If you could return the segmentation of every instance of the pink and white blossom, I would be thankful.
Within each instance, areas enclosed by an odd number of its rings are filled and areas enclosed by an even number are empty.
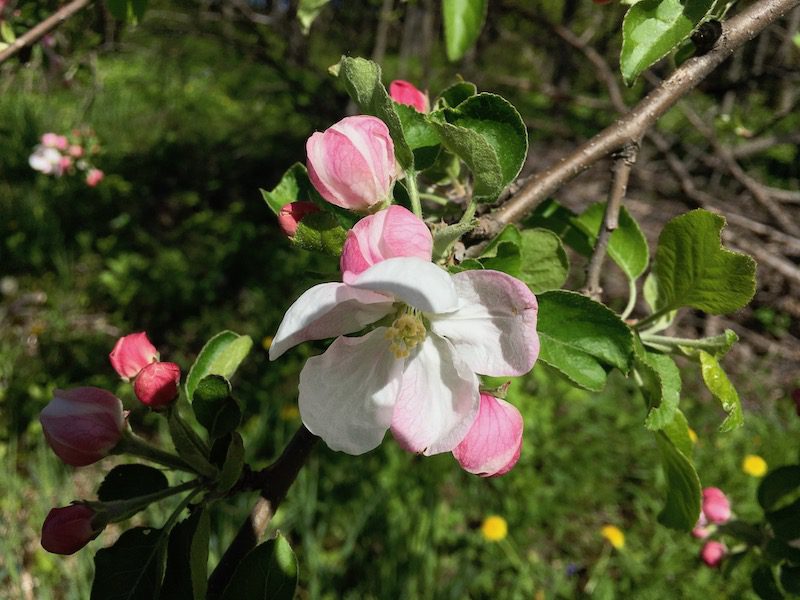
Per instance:
[[[302,421],[311,432],[322,437],[331,449],[359,455],[378,446],[388,429],[404,449],[429,455],[454,450],[472,428],[480,407],[478,374],[498,376],[522,375],[531,369],[539,353],[539,340],[536,332],[537,300],[524,283],[506,274],[489,270],[467,271],[452,275],[431,262],[430,253],[421,258],[417,240],[404,247],[391,224],[411,225],[388,214],[378,213],[365,219],[359,233],[353,234],[360,246],[357,255],[376,261],[360,271],[363,263],[346,260],[344,265],[358,264],[344,283],[325,283],[309,289],[289,308],[270,347],[270,359],[276,359],[294,345],[309,340],[337,337],[324,354],[309,359],[300,374],[299,405]],[[418,219],[409,241],[431,235],[424,223]],[[388,320],[360,337],[346,337],[384,319]],[[396,240],[387,248],[379,245],[385,238]]]
[[[498,476],[506,473],[517,463],[521,452],[523,428],[523,419],[518,409],[504,400],[482,393],[480,397],[480,406],[478,414],[472,426],[466,436],[452,452],[463,469],[471,473],[485,477]]]
[[[429,100],[427,95],[411,83],[404,80],[395,80],[390,83],[389,91],[390,97],[397,103],[411,106],[415,108],[418,112],[425,113],[429,112]]]
[[[93,168],[88,171],[86,178],[86,184],[90,187],[95,187],[103,180],[104,176],[104,172],[99,169]]]
[[[333,204],[354,211],[365,212],[390,199],[391,191],[397,176],[397,169],[394,153],[394,145],[386,125],[380,119],[370,116],[352,116],[343,119],[323,132],[315,132],[307,141],[307,166],[311,182],[324,199]]]
[[[56,134],[51,132],[49,132],[42,135],[41,140],[42,145],[46,147],[54,148],[62,151],[67,149],[69,145],[68,139],[65,136]]]
[[[33,169],[46,175],[61,176],[63,171],[62,164],[62,155],[57,149],[38,144],[29,158],[29,164]]]
[[[158,361],[159,353],[148,338],[145,332],[137,332],[119,338],[109,356],[112,366],[122,379],[127,381],[135,377],[148,364]]]
[[[67,390],[56,390],[52,399],[40,413],[40,420],[45,437],[55,453],[64,463],[74,466],[85,466],[94,463],[108,455],[121,439],[125,425],[125,417],[121,401],[108,391],[93,387],[80,387]]]

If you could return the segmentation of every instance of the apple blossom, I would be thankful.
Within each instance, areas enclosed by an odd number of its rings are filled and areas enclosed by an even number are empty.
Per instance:
[[[469,433],[480,407],[478,374],[499,376],[522,375],[531,369],[540,350],[536,329],[537,301],[526,285],[509,275],[491,270],[466,271],[452,275],[419,255],[419,243],[409,243],[409,256],[402,256],[402,244],[389,244],[387,249],[377,247],[383,239],[401,240],[392,229],[394,223],[407,224],[384,211],[363,219],[366,223],[353,237],[366,245],[359,253],[379,261],[348,277],[345,283],[324,283],[307,290],[287,311],[269,350],[273,361],[294,345],[310,340],[337,337],[324,354],[309,359],[300,374],[299,407],[303,422],[312,433],[321,436],[331,449],[359,455],[379,446],[388,428],[403,448],[428,455],[453,450]],[[431,235],[424,223],[416,218],[416,231],[408,239]],[[361,337],[345,337],[383,319],[388,319]]]
[[[299,201],[290,203],[282,207],[278,215],[278,221],[279,225],[285,234],[290,238],[294,237],[299,224],[306,215],[321,211],[314,203],[306,201]]]
[[[42,135],[41,140],[42,145],[60,150],[67,150],[69,143],[65,136],[60,135],[50,132],[49,132]]]
[[[75,158],[79,158],[83,156],[84,151],[81,145],[74,144],[69,147],[68,151],[71,156]]]
[[[700,552],[700,556],[703,562],[709,567],[714,568],[719,566],[727,552],[725,545],[717,541],[709,541],[705,543]]]
[[[351,210],[364,212],[388,200],[397,174],[397,168],[394,155],[394,143],[384,122],[373,116],[352,116],[343,119],[323,132],[315,132],[307,141],[307,163],[310,180],[319,193],[330,203]]]
[[[481,393],[478,415],[466,436],[452,452],[464,470],[484,477],[501,475],[509,471],[519,459],[522,444],[523,420],[519,411],[509,403],[485,393]]]
[[[403,80],[395,80],[390,83],[389,92],[392,99],[397,103],[411,106],[415,108],[418,112],[425,113],[429,112],[429,103],[428,96],[417,88],[410,82]]]
[[[159,353],[148,338],[145,332],[139,332],[124,336],[118,339],[109,357],[112,366],[122,379],[127,381],[135,377],[146,365],[159,360]]]
[[[108,455],[121,439],[125,425],[125,418],[121,401],[108,391],[93,387],[80,387],[67,390],[56,390],[52,399],[40,413],[40,419],[45,437],[57,456],[65,463],[74,466],[84,466],[94,463]]]
[[[93,168],[88,171],[85,179],[86,183],[89,187],[95,187],[101,182],[104,177],[104,172],[99,169]]]
[[[97,528],[91,523],[96,515],[94,510],[83,504],[74,504],[69,506],[51,509],[43,523],[41,537],[41,545],[46,551],[57,554],[70,555],[78,551],[99,535],[103,527]]]
[[[172,403],[177,397],[179,391],[178,387],[180,379],[180,369],[177,364],[169,362],[154,362],[144,367],[137,376],[134,382],[134,392],[137,398],[144,404],[154,409],[162,408]]]
[[[63,170],[61,164],[62,156],[60,152],[54,148],[41,145],[37,145],[29,158],[29,165],[35,170],[47,175],[61,176]]]
[[[715,487],[708,487],[703,489],[702,494],[702,513],[710,523],[719,524],[724,524],[730,519],[731,515],[730,504],[728,499],[720,489]]]

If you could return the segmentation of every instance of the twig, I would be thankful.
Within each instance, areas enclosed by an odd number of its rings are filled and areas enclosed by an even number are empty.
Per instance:
[[[24,48],[31,45],[36,42],[69,18],[89,4],[92,0],[74,0],[18,38],[7,47],[0,52],[0,65]]]
[[[305,463],[319,438],[311,433],[305,426],[301,426],[275,462],[263,470],[247,476],[253,487],[260,490],[261,495],[244,524],[240,528],[209,578],[208,591],[209,600],[220,597],[239,563],[249,551],[255,547],[266,529],[272,517]]]
[[[613,179],[604,215],[603,224],[600,230],[588,265],[586,282],[583,292],[593,298],[598,299],[603,292],[599,282],[601,270],[611,235],[618,228],[619,220],[619,213],[625,196],[632,167],[636,161],[639,149],[638,143],[631,143],[614,156],[613,170]]]
[[[800,6],[800,0],[762,0],[751,5],[724,23],[723,32],[715,47],[706,54],[689,60],[676,69],[673,74],[622,118],[595,136],[555,165],[537,175],[515,196],[494,212],[481,218],[478,231],[484,237],[492,237],[506,224],[522,220],[541,201],[599,160],[630,143],[635,142],[668,110],[681,98],[692,90],[733,53],[735,49],[752,39],[791,9]]]

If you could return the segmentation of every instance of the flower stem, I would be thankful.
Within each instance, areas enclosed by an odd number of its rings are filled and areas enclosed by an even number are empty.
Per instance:
[[[464,212],[459,222],[460,223],[468,223],[472,221],[474,217],[477,207],[477,202],[474,195],[470,199]]]
[[[417,173],[412,169],[406,170],[406,188],[408,192],[411,205],[412,211],[417,217],[422,218],[422,210],[420,196],[417,185]]]
[[[670,312],[672,312],[672,308],[663,308],[654,312],[650,315],[641,320],[634,324],[634,328],[641,331],[644,328]]]
[[[195,489],[194,494],[198,492],[202,482],[199,478],[149,494],[124,500],[117,500],[104,502],[88,503],[91,506],[95,507],[101,515],[105,517],[107,523],[112,523],[126,520],[147,507],[151,504],[187,490]]]
[[[163,450],[148,443],[141,438],[135,435],[132,431],[128,430],[112,452],[114,454],[129,454],[175,469],[193,473],[197,473],[191,466],[178,456],[169,452]]]
[[[421,192],[417,195],[422,199],[430,200],[440,205],[444,206],[450,203],[448,199],[438,195],[430,193]]]
[[[636,282],[632,280],[629,280],[629,299],[627,304],[623,312],[620,316],[621,319],[624,320],[628,318],[635,307],[637,299],[637,293]]]

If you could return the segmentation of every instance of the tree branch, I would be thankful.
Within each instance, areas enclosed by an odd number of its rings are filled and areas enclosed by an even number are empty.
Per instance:
[[[555,165],[538,174],[511,199],[495,211],[481,218],[476,233],[482,237],[491,237],[507,224],[522,220],[540,202],[600,159],[640,139],[655,122],[681,98],[691,91],[740,46],[752,39],[791,9],[800,6],[800,0],[762,0],[751,5],[724,23],[722,35],[713,49],[706,54],[686,61],[645,98],[616,123],[602,131]]]
[[[0,65],[24,48],[33,44],[50,32],[76,13],[85,7],[90,4],[91,0],[75,0],[60,9],[55,13],[29,30],[0,52]]]
[[[320,439],[311,433],[305,426],[301,426],[287,445],[278,459],[268,467],[248,477],[252,489],[259,489],[261,495],[248,517],[227,549],[209,578],[208,595],[209,600],[220,597],[238,565],[247,553],[255,547],[266,529],[272,517],[307,460],[315,444]]]

